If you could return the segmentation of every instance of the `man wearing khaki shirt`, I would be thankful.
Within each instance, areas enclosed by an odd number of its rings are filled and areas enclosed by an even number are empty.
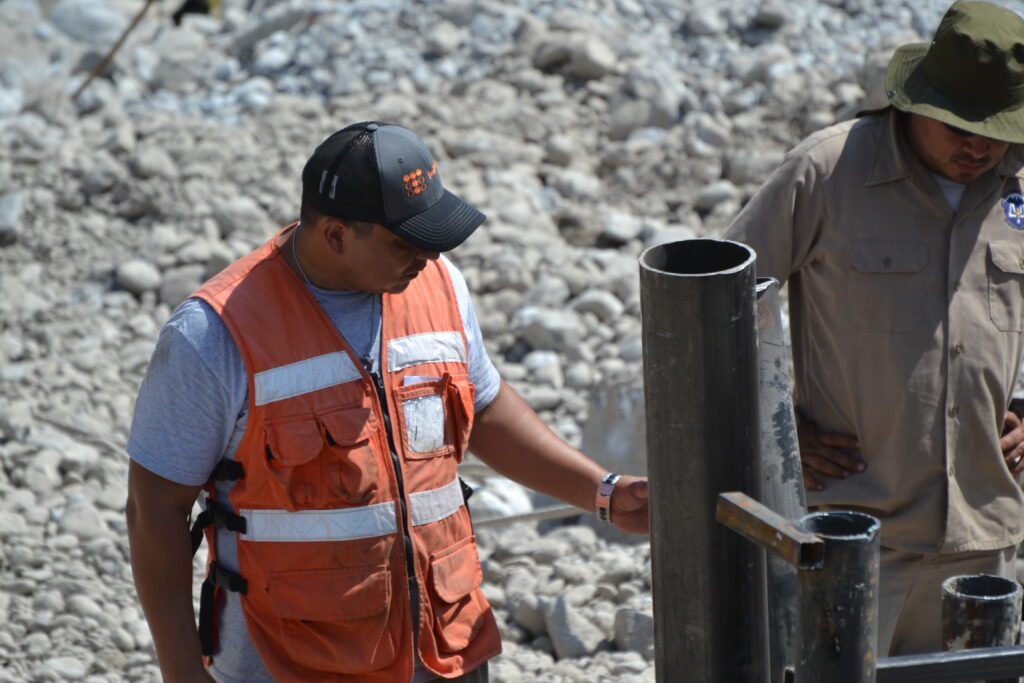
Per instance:
[[[1014,549],[1024,536],[1024,495],[1016,478],[1023,468],[1024,429],[1008,407],[1024,344],[1024,24],[1016,13],[985,2],[958,2],[946,13],[932,43],[900,47],[890,62],[886,85],[891,107],[816,133],[793,150],[738,217],[726,236],[755,247],[758,274],[788,282],[802,461],[810,506],[862,510],[882,519],[879,652],[895,655],[940,650],[940,583],[946,577],[969,572],[1014,576]]]

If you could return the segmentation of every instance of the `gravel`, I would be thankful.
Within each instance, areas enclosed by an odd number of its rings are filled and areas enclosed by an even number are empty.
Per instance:
[[[368,119],[394,120],[418,131],[438,157],[447,186],[488,213],[489,221],[451,256],[467,278],[495,365],[555,431],[614,470],[643,471],[640,311],[636,258],[643,249],[671,239],[719,235],[791,146],[810,131],[879,104],[880,76],[895,45],[928,39],[947,0],[864,0],[842,3],[717,0],[441,0],[413,5],[395,0],[356,0],[346,3],[282,0],[254,4],[226,0],[218,17],[188,15],[176,29],[164,9],[147,13],[106,72],[72,103],[72,93],[142,5],[141,0],[4,0],[0,7],[0,421],[0,681],[159,681],[152,642],[132,585],[124,518],[126,438],[135,396],[161,325],[194,287],[298,216],[301,167],[316,144],[344,123]],[[585,519],[478,529],[487,591],[504,634],[505,652],[491,667],[493,681],[653,681],[649,546]],[[551,501],[497,476],[466,475],[479,488],[470,505],[478,518],[522,513]],[[205,554],[195,560],[197,588]]]

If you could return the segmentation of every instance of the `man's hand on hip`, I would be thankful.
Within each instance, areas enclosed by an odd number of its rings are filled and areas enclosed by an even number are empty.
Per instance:
[[[860,454],[858,440],[854,436],[830,433],[820,430],[814,422],[798,414],[797,418],[799,447],[805,487],[808,491],[820,491],[826,489],[819,477],[844,479],[850,475],[862,472],[867,468]]]
[[[1013,412],[1007,412],[1004,417],[1003,427],[1000,445],[1004,459],[1008,468],[1015,477],[1024,471],[1024,422]]]

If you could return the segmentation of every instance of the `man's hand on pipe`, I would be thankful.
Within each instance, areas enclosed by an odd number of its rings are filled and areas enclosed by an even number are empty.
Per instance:
[[[611,498],[611,521],[613,525],[624,531],[639,534],[649,534],[649,492],[647,479],[633,476],[623,475],[617,483]]]
[[[1008,468],[1015,477],[1024,470],[1024,423],[1019,416],[1012,412],[1005,412],[1002,434],[1000,444],[1004,459]]]
[[[844,479],[852,474],[863,472],[867,467],[860,455],[858,439],[854,436],[830,433],[823,431],[813,422],[798,413],[797,419],[799,447],[805,487],[809,491],[820,491],[826,489],[820,478],[826,477]]]

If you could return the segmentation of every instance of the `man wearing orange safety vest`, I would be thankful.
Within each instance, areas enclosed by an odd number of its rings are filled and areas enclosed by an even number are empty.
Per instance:
[[[611,474],[557,437],[498,375],[486,356],[464,279],[440,253],[460,245],[483,221],[485,216],[443,188],[437,164],[423,142],[407,128],[377,122],[355,124],[333,134],[317,148],[303,170],[302,218],[204,284],[164,325],[138,399],[128,447],[131,457],[127,514],[134,577],[165,681],[284,682],[487,681],[487,661],[502,649],[495,620],[481,590],[482,572],[457,468],[468,448],[497,471],[525,485],[597,513],[625,531],[647,532],[647,480]],[[191,596],[191,557],[205,535],[211,554],[196,628]],[[204,510],[190,534],[185,521],[201,489],[206,491]]]

